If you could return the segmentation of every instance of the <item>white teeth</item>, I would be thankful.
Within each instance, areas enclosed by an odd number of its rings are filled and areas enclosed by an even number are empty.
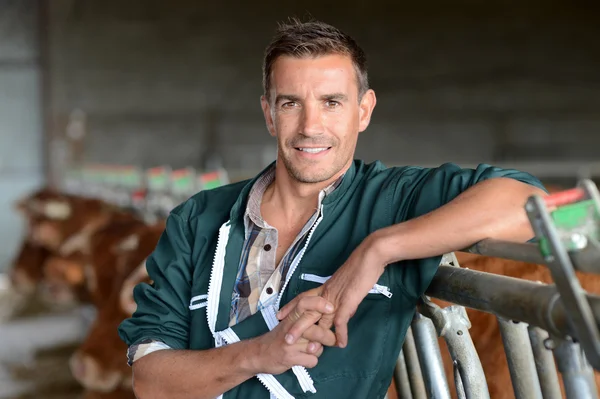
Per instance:
[[[327,150],[327,148],[299,148],[299,150],[310,153],[318,153]]]

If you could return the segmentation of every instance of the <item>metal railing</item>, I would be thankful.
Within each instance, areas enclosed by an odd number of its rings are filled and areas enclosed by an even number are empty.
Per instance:
[[[545,265],[551,273],[554,284],[547,284],[461,268],[454,254],[445,254],[438,270],[418,307],[398,359],[394,379],[400,398],[450,398],[450,391],[441,358],[438,337],[445,339],[452,362],[457,398],[490,398],[483,368],[469,332],[471,326],[465,307],[494,314],[498,321],[514,392],[515,398],[561,398],[559,375],[562,380],[566,397],[570,399],[598,399],[598,388],[595,383],[594,369],[600,370],[600,296],[584,292],[575,274],[576,270],[600,274],[600,198],[596,187],[590,180],[583,180],[577,188],[545,197],[531,196],[525,208],[537,237],[534,243],[515,243],[496,240],[483,240],[464,252]],[[428,296],[454,304],[443,309],[431,302]]]

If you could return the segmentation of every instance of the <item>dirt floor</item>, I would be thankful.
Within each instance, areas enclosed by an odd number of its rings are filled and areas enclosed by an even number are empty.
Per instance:
[[[63,342],[53,348],[43,344],[41,349],[36,349],[36,345],[48,337],[50,343],[53,339],[47,334],[60,334],[60,325],[48,330],[48,323],[54,313],[64,316],[64,310],[50,309],[34,298],[26,299],[3,292],[0,296],[0,338],[10,337],[4,348],[0,348],[0,399],[78,399],[83,398],[83,390],[71,375],[68,366],[68,359],[77,346],[77,341],[66,344]],[[36,320],[42,320],[46,320],[37,328]],[[57,319],[57,323],[63,321],[65,316]],[[56,341],[61,342],[60,336]],[[69,328],[68,324],[63,328]]]

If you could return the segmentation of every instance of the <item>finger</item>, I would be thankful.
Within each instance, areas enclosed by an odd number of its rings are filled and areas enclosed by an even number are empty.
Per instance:
[[[331,330],[334,324],[334,318],[335,314],[324,314],[319,321],[318,324],[321,327],[328,330]]]
[[[297,305],[301,298],[302,298],[303,294],[300,294],[300,295],[293,299],[287,304],[282,308],[279,311],[276,316],[277,316],[278,320],[282,320],[286,318],[290,313]]]
[[[278,311],[277,315],[277,319],[281,320],[285,319],[294,307],[296,307],[299,301],[303,298],[309,296],[319,296],[322,290],[321,286],[316,288],[306,291],[300,294],[287,304]]]
[[[338,345],[341,348],[346,348],[348,340],[347,325],[349,318],[338,315],[335,322],[335,333]]]
[[[302,315],[297,321],[293,322],[286,335],[285,339],[288,344],[294,344],[304,333],[307,329],[313,325],[320,319],[321,315],[320,313],[313,311],[305,311]]]
[[[307,296],[302,298],[301,298],[297,305],[298,312],[301,314],[307,311],[315,311],[321,314],[329,314],[333,313],[334,309],[333,304],[328,301],[324,298],[319,296]]]
[[[307,329],[301,337],[313,342],[317,342],[325,346],[335,346],[337,338],[335,334],[330,329],[324,328],[318,325],[313,325]]]
[[[302,366],[307,368],[311,368],[315,367],[318,363],[318,357],[312,354],[308,354],[300,352],[299,352],[291,358],[291,362],[292,364]]]
[[[314,353],[315,356],[320,357],[322,354],[324,350],[324,347],[321,345],[319,349]]]
[[[315,356],[317,352],[322,351],[323,345],[317,342],[310,342],[307,344],[306,351],[309,354],[315,354]]]
[[[302,314],[298,312],[298,307],[297,307],[293,309],[293,310],[288,316],[288,320],[295,322],[300,319],[301,315]]]
[[[302,337],[297,340],[295,344],[289,346],[289,348],[292,352],[295,351],[299,351],[310,354],[313,354],[319,350],[322,346],[319,342],[312,342]]]

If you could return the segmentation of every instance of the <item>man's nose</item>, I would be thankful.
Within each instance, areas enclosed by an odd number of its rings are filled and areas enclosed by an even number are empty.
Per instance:
[[[321,111],[318,106],[314,105],[306,105],[303,110],[301,131],[304,135],[309,136],[315,136],[320,135],[324,133],[324,129]]]

